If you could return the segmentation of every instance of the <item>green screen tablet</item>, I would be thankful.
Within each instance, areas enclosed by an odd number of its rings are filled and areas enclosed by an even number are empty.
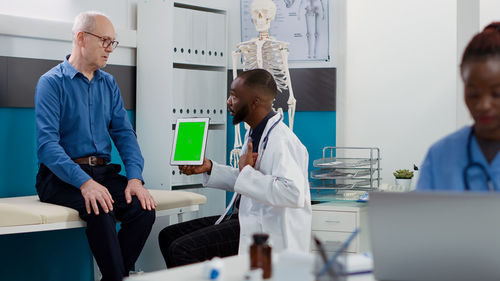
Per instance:
[[[174,139],[172,147],[171,159],[170,164],[173,165],[201,165],[204,160],[205,151],[208,132],[209,118],[183,118],[181,119],[177,119],[174,135]]]

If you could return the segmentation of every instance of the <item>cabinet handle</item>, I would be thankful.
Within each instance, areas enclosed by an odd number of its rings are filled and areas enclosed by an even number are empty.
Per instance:
[[[340,221],[338,220],[327,220],[324,222],[331,223],[340,223]]]

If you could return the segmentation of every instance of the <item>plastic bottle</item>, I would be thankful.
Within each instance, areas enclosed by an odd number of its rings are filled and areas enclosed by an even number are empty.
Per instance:
[[[206,261],[204,265],[203,271],[203,275],[205,280],[220,281],[224,280],[223,279],[223,271],[224,265],[221,259],[217,257],[213,257],[210,261]]]
[[[253,243],[250,247],[250,269],[254,269],[261,268],[263,272],[263,279],[269,279],[272,274],[272,266],[271,268],[272,263],[271,256],[271,248],[268,244],[268,240],[269,236],[268,234],[261,233],[257,233],[253,235]]]

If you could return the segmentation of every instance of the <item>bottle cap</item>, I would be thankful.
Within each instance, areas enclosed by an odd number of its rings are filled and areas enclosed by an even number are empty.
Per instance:
[[[257,233],[253,235],[253,239],[255,244],[260,245],[261,245],[266,243],[269,237],[269,235],[264,233]]]
[[[206,261],[204,265],[203,272],[204,280],[212,280],[217,281],[222,280],[223,271],[224,265],[221,259],[215,256],[212,260],[208,261]]]

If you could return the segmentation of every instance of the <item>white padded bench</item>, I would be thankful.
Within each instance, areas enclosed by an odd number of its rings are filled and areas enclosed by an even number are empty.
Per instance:
[[[87,224],[80,219],[76,210],[70,208],[57,205],[40,202],[38,196],[29,196],[0,198],[0,235],[4,234],[8,234],[32,232],[63,229],[83,227]],[[200,205],[206,203],[206,197],[196,193],[183,191],[153,190],[149,190],[157,204],[156,216],[179,215],[179,221],[182,221],[182,214],[186,212],[198,211]]]

